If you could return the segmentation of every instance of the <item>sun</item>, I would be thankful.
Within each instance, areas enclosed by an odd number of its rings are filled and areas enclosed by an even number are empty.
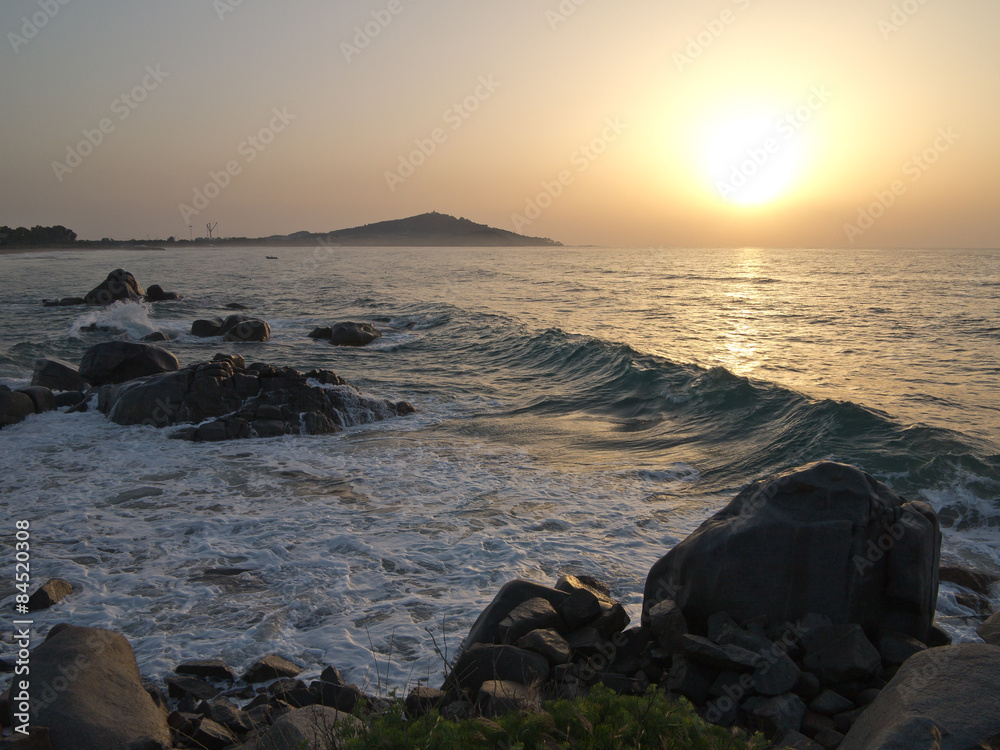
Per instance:
[[[734,205],[752,207],[773,203],[788,195],[801,178],[806,155],[803,141],[793,123],[782,116],[764,112],[746,112],[727,116],[706,129],[702,149],[703,168],[713,188],[720,198]]]

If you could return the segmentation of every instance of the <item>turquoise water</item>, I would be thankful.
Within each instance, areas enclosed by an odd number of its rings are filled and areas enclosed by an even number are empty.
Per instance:
[[[178,335],[169,347],[185,365],[225,350],[302,369],[327,366],[372,394],[414,402],[419,415],[327,436],[192,446],[149,427],[121,428],[97,414],[43,415],[0,433],[0,488],[7,517],[31,514],[41,537],[37,576],[59,575],[82,584],[57,617],[117,628],[131,636],[147,672],[161,675],[179,658],[224,656],[237,665],[275,649],[316,668],[335,662],[359,680],[393,641],[392,679],[401,683],[436,671],[428,630],[456,644],[501,582],[518,575],[549,581],[564,572],[585,572],[607,579],[636,616],[645,574],[655,560],[754,478],[825,457],[855,463],[908,496],[929,501],[942,515],[947,556],[1000,570],[1000,251],[476,249],[269,249],[94,251],[0,257],[0,382],[24,383],[39,355],[78,361],[87,347],[112,335],[79,332],[89,322],[113,325],[135,339],[155,329]],[[41,298],[82,295],[118,266],[185,296],[182,302],[97,309],[40,307]],[[193,319],[224,314],[227,302],[243,302],[272,325],[273,339],[265,344],[228,345],[187,335]],[[369,349],[344,351],[306,337],[311,328],[347,319],[372,321],[387,334]],[[964,612],[946,587],[938,608],[962,634]],[[234,580],[204,579],[205,568],[246,567]]]

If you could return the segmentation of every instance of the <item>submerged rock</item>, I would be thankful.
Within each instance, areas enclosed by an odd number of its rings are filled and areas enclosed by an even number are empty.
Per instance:
[[[229,342],[252,341],[263,342],[269,340],[271,331],[269,325],[263,320],[242,315],[234,314],[223,319],[219,318],[196,320],[192,325],[191,334],[200,337],[210,337],[222,336]]]
[[[366,346],[377,339],[382,337],[382,333],[376,327],[369,323],[347,322],[342,322],[327,328],[317,328],[309,334],[310,338],[329,340],[331,344],[339,346],[356,347]]]
[[[923,502],[909,502],[864,472],[842,464],[823,462],[752,484],[652,567],[644,591],[643,622],[649,626],[651,609],[664,599],[676,601],[693,633],[706,633],[708,617],[723,610],[740,622],[765,617],[769,622],[793,622],[810,612],[827,616],[833,624],[857,623],[872,635],[891,630],[929,643],[937,598],[941,535],[935,512]]]
[[[324,434],[336,432],[348,427],[413,413],[413,405],[365,396],[331,371],[318,370],[302,373],[291,368],[281,369],[257,362],[246,368],[244,358],[224,356],[213,361],[192,365],[184,369],[102,388],[98,395],[98,408],[117,424],[165,427],[182,424],[200,425],[182,431],[174,436],[195,441],[210,442],[253,437],[272,437],[289,434]]]

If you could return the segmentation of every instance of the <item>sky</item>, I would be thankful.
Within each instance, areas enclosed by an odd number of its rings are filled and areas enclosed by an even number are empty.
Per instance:
[[[548,0],[282,0],[170,0],[5,0],[0,7],[0,226],[66,225],[83,239],[201,237],[212,222],[217,236],[264,236],[305,230],[321,232],[434,211],[572,245],[679,247],[1000,247],[1000,4],[993,0]]]

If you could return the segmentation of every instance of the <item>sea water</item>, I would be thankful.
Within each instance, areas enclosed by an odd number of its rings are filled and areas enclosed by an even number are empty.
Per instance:
[[[186,365],[225,352],[297,369],[330,368],[372,395],[411,401],[418,414],[328,435],[198,444],[169,439],[169,430],[114,425],[98,412],[44,414],[0,431],[0,528],[5,528],[2,569],[11,571],[13,523],[31,519],[33,583],[57,576],[74,582],[76,592],[52,609],[34,614],[39,635],[60,621],[119,630],[131,640],[144,675],[160,680],[184,659],[220,657],[238,669],[273,651],[305,665],[309,677],[331,663],[369,689],[437,682],[472,622],[502,584],[518,576],[550,584],[564,573],[586,573],[605,580],[637,621],[645,576],[653,563],[753,480],[821,458],[855,463],[909,498],[929,501],[941,516],[946,560],[1000,572],[1000,251],[518,248],[171,248],[165,250],[58,252],[0,256],[0,383],[26,385],[39,356],[78,362],[90,345],[115,338],[137,340],[156,329],[176,338],[165,345]],[[83,295],[118,267],[185,297],[176,303],[44,308],[41,299]],[[192,320],[226,315],[234,301],[271,324],[271,342],[236,344],[190,336]],[[372,321],[386,334],[368,348],[345,349],[307,338],[312,328],[344,320]],[[942,585],[939,619],[958,640],[975,639],[973,612],[956,603],[954,586]],[[0,609],[12,607],[13,576],[0,585]]]

